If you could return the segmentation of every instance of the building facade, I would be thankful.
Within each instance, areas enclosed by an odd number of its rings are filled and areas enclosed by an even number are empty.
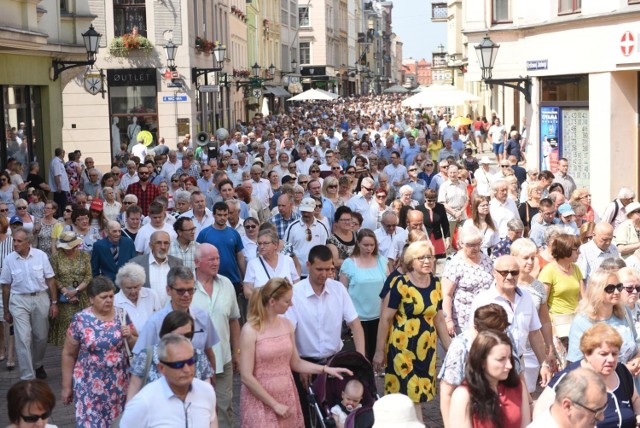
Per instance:
[[[570,172],[579,186],[590,188],[594,207],[602,207],[614,197],[621,186],[630,186],[638,190],[638,166],[640,154],[638,146],[640,49],[640,2],[633,0],[606,2],[595,0],[560,0],[542,3],[519,0],[486,0],[479,2],[465,2],[460,16],[465,18],[462,27],[468,42],[467,55],[469,62],[466,85],[482,97],[487,111],[495,111],[507,126],[514,125],[519,131],[526,127],[529,144],[527,165],[557,171],[557,160],[561,157],[569,158]],[[481,71],[474,47],[482,41],[487,30],[492,41],[500,45],[492,73],[493,79],[511,79],[526,75],[531,77],[531,103],[526,102],[523,94],[519,91],[499,85],[488,87],[481,82]]]

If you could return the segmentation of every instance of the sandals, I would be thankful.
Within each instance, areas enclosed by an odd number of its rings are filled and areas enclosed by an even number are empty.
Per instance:
[[[7,362],[6,367],[8,371],[13,371],[15,368],[15,363],[8,363]]]

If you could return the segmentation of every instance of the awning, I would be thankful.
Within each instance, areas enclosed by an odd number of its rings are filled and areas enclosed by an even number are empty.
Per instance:
[[[277,97],[291,97],[291,94],[281,86],[265,86],[264,94],[271,94]]]

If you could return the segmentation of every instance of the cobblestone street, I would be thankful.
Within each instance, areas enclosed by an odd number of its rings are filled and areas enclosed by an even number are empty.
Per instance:
[[[47,350],[44,366],[48,376],[47,380],[52,387],[58,401],[59,400],[61,388],[61,351],[60,349],[50,345]],[[19,380],[19,372],[17,368],[8,372],[4,363],[0,367],[0,389],[1,393],[0,406],[0,426],[4,427],[10,424],[7,415],[6,396],[8,390],[11,385]],[[60,428],[73,428],[75,425],[73,406],[65,406],[58,402],[48,423],[56,425]],[[428,428],[442,427],[442,421],[439,409],[439,398],[437,398],[424,405],[425,410],[423,414]],[[240,388],[240,378],[238,374],[234,378],[234,409],[236,414],[235,427],[240,427],[239,414]],[[381,394],[383,390],[383,385],[382,378],[378,378],[378,390]],[[439,370],[441,361],[439,360],[437,366]]]

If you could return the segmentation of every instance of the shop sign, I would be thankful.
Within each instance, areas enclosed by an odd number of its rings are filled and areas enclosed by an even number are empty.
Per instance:
[[[526,65],[527,71],[547,70],[548,68],[548,61],[549,60],[546,59],[542,60],[527,60]]]
[[[109,87],[124,86],[156,86],[156,69],[150,68],[145,68],[143,69],[113,69],[107,70],[107,79]]]
[[[86,91],[93,95],[95,95],[102,92],[103,84],[103,78],[99,70],[90,70],[85,73],[84,78],[84,87]]]

